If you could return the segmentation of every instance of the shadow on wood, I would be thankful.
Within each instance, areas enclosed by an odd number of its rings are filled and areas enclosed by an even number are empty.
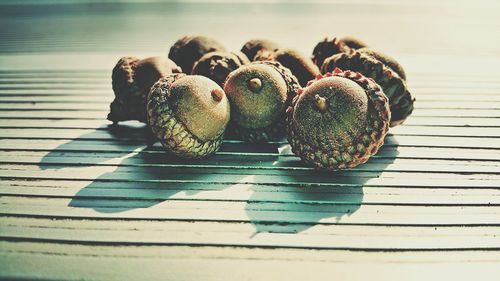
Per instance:
[[[291,151],[286,141],[261,145],[252,145],[228,139],[216,156],[200,160],[182,160],[165,153],[158,144],[150,147],[146,146],[145,129],[141,127],[110,127],[105,130],[117,138],[109,140],[99,147],[92,146],[93,151],[76,146],[85,139],[92,143],[92,133],[82,136],[55,149],[43,158],[40,165],[44,169],[54,169],[55,159],[63,159],[60,153],[80,153],[71,159],[64,162],[55,168],[76,167],[76,171],[90,169],[90,173],[78,175],[78,179],[92,181],[73,196],[69,207],[90,208],[101,213],[115,213],[155,207],[155,218],[193,221],[202,220],[242,221],[252,223],[255,228],[255,234],[263,232],[282,233],[299,233],[321,223],[342,223],[342,218],[356,212],[363,203],[363,186],[371,179],[379,177],[385,168],[394,161],[396,155],[380,159],[347,171],[337,172],[324,172],[305,167]],[[201,216],[187,214],[200,206],[212,212]],[[247,218],[231,215],[243,210]],[[85,161],[84,153],[94,153]],[[391,146],[397,146],[397,142],[391,141]]]
[[[277,186],[275,191],[264,199],[257,186],[249,199],[245,209],[248,217],[255,227],[256,231],[254,235],[262,232],[277,233],[298,233],[306,230],[326,220],[330,223],[342,223],[342,217],[351,215],[359,209],[363,202],[363,186],[371,179],[379,177],[385,168],[394,161],[396,157],[381,161],[377,161],[376,169],[366,169],[364,164],[350,170],[334,172],[310,170],[297,171],[288,175],[283,185],[291,185],[284,190],[282,186]],[[289,145],[285,144],[280,150],[280,155],[288,155],[292,153]],[[294,161],[295,166],[301,166],[299,158]],[[397,145],[397,140],[390,145]],[[372,157],[367,164],[373,162]],[[280,160],[275,164],[279,165]]]

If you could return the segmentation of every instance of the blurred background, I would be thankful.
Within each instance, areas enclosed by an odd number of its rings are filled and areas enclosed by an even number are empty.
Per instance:
[[[309,55],[314,45],[325,36],[355,35],[361,38],[370,45],[396,56],[401,54],[458,55],[489,57],[500,55],[500,19],[500,1],[490,0],[469,1],[457,0],[433,1],[429,0],[411,1],[390,0],[372,1],[367,0],[335,1],[224,0],[210,1],[146,1],[34,0],[16,1],[0,1],[0,53],[61,52],[98,52],[132,54],[140,52],[166,53],[175,40],[186,34],[201,34],[215,36],[230,49],[239,49],[246,40],[256,37],[271,38],[286,47],[294,47]]]

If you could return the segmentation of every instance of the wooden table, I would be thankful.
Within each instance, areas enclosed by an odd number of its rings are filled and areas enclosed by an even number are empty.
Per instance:
[[[499,4],[492,1],[399,2],[299,3],[231,3],[82,4],[77,1],[62,5],[0,5],[0,279],[89,280],[461,280],[498,278],[500,271],[500,67]],[[165,154],[159,144],[149,148],[145,144],[143,126],[133,122],[112,128],[105,119],[112,96],[110,70],[121,55],[165,55],[169,46],[182,34],[213,34],[231,49],[238,49],[244,41],[255,36],[271,38],[309,54],[316,41],[327,35],[352,33],[398,58],[407,70],[410,89],[417,99],[416,110],[403,126],[392,128],[383,148],[369,162],[354,169],[335,173],[317,172],[300,164],[285,141],[256,146],[228,140],[214,158],[198,161],[176,161]]]

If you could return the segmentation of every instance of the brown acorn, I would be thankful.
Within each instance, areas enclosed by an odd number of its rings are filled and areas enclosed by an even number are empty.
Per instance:
[[[389,128],[390,113],[387,99],[380,86],[370,79],[357,72],[345,71],[336,68],[333,73],[328,73],[309,82],[307,87],[298,90],[292,104],[286,111],[288,139],[294,153],[300,157],[304,162],[319,169],[336,170],[354,167],[367,161],[369,157],[375,154],[382,145]]]
[[[147,96],[151,86],[160,78],[175,73],[181,72],[180,68],[171,60],[158,57],[151,57],[140,60],[135,57],[122,57],[115,66],[112,73],[112,87],[116,97],[110,105],[110,112],[107,118],[115,123],[122,121],[133,120],[137,120],[141,122],[146,122],[146,106]]]
[[[275,52],[281,47],[276,42],[266,39],[252,39],[245,43],[242,48],[241,51],[243,53],[252,61],[255,61],[255,57],[258,52],[262,50],[267,50],[271,52]]]
[[[313,50],[312,59],[315,64],[319,67],[321,67],[325,59],[335,54],[347,52],[351,49],[342,41],[335,37],[331,38],[326,37],[315,46]]]
[[[228,135],[253,143],[282,139],[285,135],[284,117],[285,111],[299,86],[298,81],[289,70],[277,62],[269,61],[259,61],[241,67],[230,74],[227,79],[224,85],[224,89],[227,95],[231,105],[231,120],[228,129]]]
[[[193,70],[191,74],[196,75],[201,75],[211,79],[222,87],[229,73],[235,70],[241,66],[250,63],[247,57],[241,52],[235,53],[215,52],[211,52],[206,54],[199,59],[195,64]]]
[[[157,81],[151,89],[147,104],[148,122],[153,132],[167,151],[181,158],[202,158],[215,153],[222,143],[224,132],[230,118],[230,110],[229,103],[225,94],[221,87],[211,80],[205,77],[197,75],[174,74]]]
[[[363,54],[365,54],[371,56],[380,61],[397,73],[403,80],[406,80],[406,74],[401,64],[396,60],[392,57],[386,54],[371,48],[363,47],[365,48],[358,49],[357,51]]]
[[[381,86],[386,96],[388,97],[391,111],[391,127],[402,124],[407,117],[412,113],[414,106],[415,99],[407,88],[406,81],[402,78],[390,67],[374,57],[354,50],[350,52],[337,54],[330,57],[325,60],[321,68],[322,73],[330,72],[337,68],[359,72],[365,76],[371,78]]]
[[[226,50],[224,46],[216,40],[212,38],[205,36],[185,36],[176,41],[169,51],[168,57],[173,61],[179,65],[184,73],[191,73],[195,62],[197,61],[204,55],[211,52],[225,52]]]
[[[288,68],[295,75],[299,82],[301,86],[306,86],[307,82],[313,79],[318,75],[321,74],[318,67],[316,66],[310,58],[304,56],[298,51],[294,49],[279,49],[275,55],[276,61],[280,62],[283,66]]]

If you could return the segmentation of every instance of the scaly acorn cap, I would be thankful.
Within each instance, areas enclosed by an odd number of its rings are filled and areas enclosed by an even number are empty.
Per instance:
[[[112,87],[116,97],[110,105],[110,112],[107,118],[115,123],[122,121],[132,120],[136,120],[146,123],[146,106],[147,96],[152,85],[161,77],[180,72],[180,68],[175,63],[170,60],[159,57],[151,57],[140,60],[135,57],[122,57],[115,66],[112,72]]]
[[[351,48],[347,46],[344,42],[335,37],[331,38],[326,37],[315,46],[313,50],[312,57],[312,61],[319,67],[321,67],[325,59],[335,54],[346,52],[348,52]]]
[[[238,54],[222,52],[212,52],[206,54],[199,59],[194,65],[193,70],[191,74],[196,75],[201,75],[211,79],[222,87],[229,73],[235,70],[241,66],[250,63],[250,62],[243,53]]]
[[[402,124],[407,117],[411,114],[414,108],[415,99],[407,88],[406,82],[392,69],[379,60],[374,57],[353,50],[348,53],[342,53],[334,55],[326,59],[320,69],[322,73],[330,72],[337,68],[359,72],[365,76],[371,78],[381,86],[386,96],[388,97],[391,111],[391,127]]]
[[[375,154],[382,145],[389,128],[390,113],[387,99],[379,85],[372,80],[357,72],[345,71],[336,68],[333,73],[318,76],[316,80],[310,81],[308,86],[297,91],[297,95],[286,112],[288,139],[294,153],[300,157],[304,162],[319,169],[336,170],[354,167],[367,161],[371,155]]]
[[[380,61],[397,73],[402,79],[406,81],[406,74],[402,66],[397,60],[390,56],[382,52],[375,50],[371,48],[363,47],[365,48],[358,49],[357,51],[363,54],[365,54],[371,56]]]
[[[148,122],[153,132],[167,151],[181,158],[203,158],[216,152],[221,145],[225,129],[230,119],[230,110],[229,103],[225,94],[221,87],[211,80],[205,77],[196,75],[175,74],[158,80],[152,87],[149,95],[147,104]]]
[[[212,52],[225,52],[226,50],[224,46],[219,42],[213,38],[205,36],[184,36],[176,41],[170,49],[169,52],[168,57],[178,65],[181,67],[184,73],[191,73],[195,62],[199,60],[204,54]]]
[[[241,67],[230,74],[227,79],[224,85],[224,89],[227,95],[231,105],[231,120],[228,129],[228,136],[233,137],[254,143],[280,139],[285,136],[285,132],[284,117],[285,111],[299,86],[298,81],[289,70],[277,62],[271,61],[259,61]]]
[[[267,50],[271,52],[275,52],[280,48],[279,44],[273,41],[266,39],[253,39],[248,41],[242,46],[241,52],[245,54],[251,61],[255,61],[255,57],[258,52],[262,50]]]

